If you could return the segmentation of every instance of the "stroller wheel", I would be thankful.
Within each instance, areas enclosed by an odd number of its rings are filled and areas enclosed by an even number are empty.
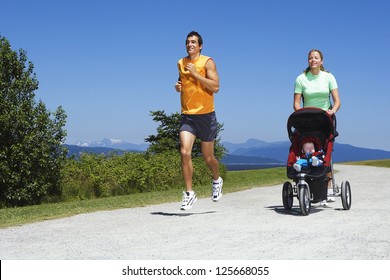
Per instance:
[[[344,211],[345,210],[349,210],[351,206],[351,190],[350,183],[347,181],[344,182],[346,183],[342,182],[341,187],[341,198]]]
[[[293,205],[293,191],[292,184],[289,182],[285,182],[282,189],[282,195],[283,205],[286,210],[291,210]]]
[[[299,202],[302,215],[306,216],[307,215],[310,213],[311,202],[310,201],[310,196],[309,191],[307,187],[300,187],[299,192]]]

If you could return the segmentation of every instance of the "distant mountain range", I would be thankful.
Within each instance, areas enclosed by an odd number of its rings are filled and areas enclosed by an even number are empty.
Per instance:
[[[289,141],[267,142],[256,139],[250,139],[245,142],[237,144],[228,142],[222,142],[229,152],[221,161],[231,170],[260,168],[274,166],[282,166],[286,164],[289,150],[291,144]],[[100,141],[84,142],[79,141],[72,145],[66,145],[69,151],[69,156],[73,155],[77,157],[80,153],[85,152],[103,154],[115,151],[120,154],[126,151],[143,152],[147,150],[148,144],[133,144],[120,140],[108,139],[104,139]],[[334,151],[332,155],[334,162],[342,162],[383,159],[390,159],[390,151],[357,147],[347,144],[341,144],[336,141],[334,147]]]
[[[94,147],[107,148],[120,150],[131,151],[146,151],[149,145],[145,143],[146,144],[133,144],[122,140],[105,138],[106,139],[104,139],[100,141],[90,141],[92,142],[78,141],[73,144],[73,145],[81,147]]]
[[[229,155],[235,155],[252,157],[269,158],[285,163],[287,160],[289,149],[291,144],[289,141],[275,142],[266,142],[255,139],[251,139],[241,144],[235,144],[227,142],[222,143],[229,151]],[[333,148],[332,158],[334,162],[359,161],[365,160],[388,159],[390,158],[390,151],[386,151],[377,149],[372,149],[357,147],[347,144],[341,144],[336,141]]]

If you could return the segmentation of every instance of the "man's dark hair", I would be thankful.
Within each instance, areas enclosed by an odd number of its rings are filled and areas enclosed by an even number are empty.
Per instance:
[[[203,41],[202,37],[199,33],[195,31],[192,31],[187,35],[186,40],[186,42],[188,38],[194,36],[196,36],[198,39],[199,46],[202,46],[203,45]]]

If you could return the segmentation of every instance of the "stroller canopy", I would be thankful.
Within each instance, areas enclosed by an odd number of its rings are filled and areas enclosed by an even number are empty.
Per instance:
[[[331,116],[323,110],[318,108],[306,107],[308,108],[303,108],[292,113],[289,118],[287,124],[288,135],[291,143],[294,139],[293,135],[297,133],[303,135],[307,135],[315,131],[321,131],[328,140],[333,141],[334,139],[335,125],[333,120]]]

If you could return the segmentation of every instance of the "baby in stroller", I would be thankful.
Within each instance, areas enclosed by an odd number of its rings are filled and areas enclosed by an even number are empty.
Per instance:
[[[301,154],[297,156],[297,161],[293,166],[294,169],[298,172],[302,171],[302,167],[305,168],[312,166],[313,166],[317,167],[322,165],[323,163],[324,154],[323,150],[321,150],[317,152],[315,151],[315,147],[313,142],[304,142],[302,146],[302,152]]]

